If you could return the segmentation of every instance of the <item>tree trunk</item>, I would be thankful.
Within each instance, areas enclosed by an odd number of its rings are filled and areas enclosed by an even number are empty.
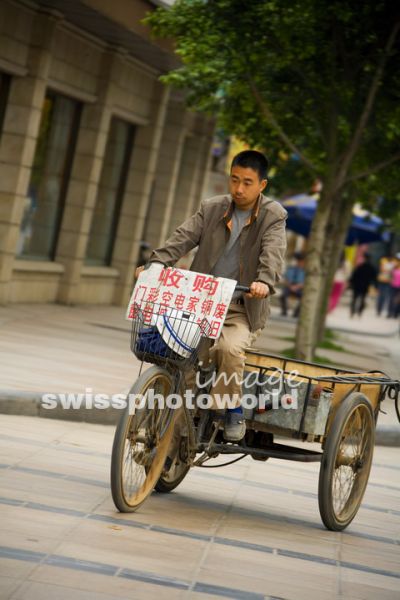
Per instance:
[[[324,282],[323,289],[320,300],[320,306],[315,328],[316,344],[322,341],[324,333],[330,295],[335,273],[339,265],[341,256],[344,249],[346,239],[349,227],[351,223],[354,200],[343,193],[341,201],[337,203],[337,209],[331,211],[329,227],[323,252],[327,267],[324,273]]]
[[[320,299],[323,289],[323,252],[326,236],[327,225],[330,217],[331,209],[335,202],[335,196],[331,186],[325,183],[319,200],[308,240],[305,268],[306,276],[302,299],[299,319],[297,324],[295,349],[297,358],[307,361],[312,361],[315,347],[315,329],[318,312],[321,303]]]

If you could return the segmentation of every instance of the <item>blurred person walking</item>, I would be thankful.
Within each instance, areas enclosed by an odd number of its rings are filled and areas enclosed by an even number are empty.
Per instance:
[[[293,317],[298,317],[300,310],[300,303],[304,285],[305,278],[304,263],[305,259],[303,253],[296,253],[294,256],[295,260],[295,264],[289,266],[285,272],[281,296],[280,295],[281,313],[282,316],[287,316],[288,306],[288,299],[291,295],[298,299],[298,300],[293,312]]]
[[[396,318],[400,316],[400,252],[396,257],[395,265],[392,271],[391,276],[390,294],[389,307],[388,318]]]
[[[337,306],[344,291],[346,287],[349,275],[349,269],[348,264],[343,253],[341,257],[339,265],[335,273],[331,292],[329,300],[328,313],[332,312]]]
[[[388,316],[390,312],[390,305],[392,294],[392,288],[391,284],[392,278],[392,272],[396,265],[396,259],[390,254],[381,258],[379,264],[379,270],[377,279],[378,283],[378,292],[376,310],[378,317],[384,309],[388,308]]]
[[[370,285],[376,282],[377,275],[377,271],[370,261],[370,255],[366,253],[364,255],[364,261],[354,269],[349,280],[349,284],[353,292],[350,310],[351,318],[355,314],[361,316],[365,306],[365,299],[369,289]]]

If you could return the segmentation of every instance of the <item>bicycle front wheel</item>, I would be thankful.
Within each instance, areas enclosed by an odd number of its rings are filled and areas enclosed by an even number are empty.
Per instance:
[[[130,390],[130,398],[136,398],[139,403],[133,412],[130,408],[129,403],[120,419],[116,430],[113,444],[111,464],[111,488],[113,500],[118,510],[122,512],[134,512],[146,499],[151,493],[161,474],[172,438],[174,427],[174,410],[164,407],[161,400],[173,391],[173,383],[170,373],[161,367],[152,367],[141,375]]]
[[[185,411],[179,411],[174,421],[173,436],[164,467],[159,479],[155,485],[155,491],[162,493],[168,493],[175,489],[184,479],[190,469],[190,458],[188,444],[188,429],[190,425],[187,421]]]

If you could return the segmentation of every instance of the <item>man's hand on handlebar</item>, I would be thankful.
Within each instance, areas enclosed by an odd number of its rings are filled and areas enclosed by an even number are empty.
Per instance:
[[[145,266],[143,265],[138,267],[137,267],[135,271],[135,279],[138,279],[139,276],[142,271],[144,270]]]
[[[151,265],[155,264],[159,264],[163,265],[164,268],[167,268],[168,266],[167,264],[160,261],[154,260],[150,262],[148,262],[144,265],[137,267],[135,271],[135,279],[137,279],[142,271],[146,269],[150,268]]]
[[[247,297],[258,298],[260,299],[265,298],[270,294],[269,286],[268,285],[258,281],[251,283],[250,288],[250,293],[246,294]]]

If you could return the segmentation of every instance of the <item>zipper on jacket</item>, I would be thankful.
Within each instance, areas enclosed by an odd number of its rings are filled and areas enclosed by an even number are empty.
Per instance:
[[[243,284],[243,276],[242,257],[242,233],[244,228],[249,226],[250,225],[246,225],[246,226],[242,228],[242,230],[239,235],[239,245],[240,249],[239,254],[239,284]]]

